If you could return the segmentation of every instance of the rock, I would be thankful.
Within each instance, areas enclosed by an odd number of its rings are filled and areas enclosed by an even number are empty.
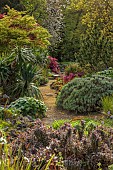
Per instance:
[[[47,93],[46,96],[53,96],[53,94],[51,93]]]
[[[56,78],[59,77],[61,76],[58,74],[55,74],[52,76]]]

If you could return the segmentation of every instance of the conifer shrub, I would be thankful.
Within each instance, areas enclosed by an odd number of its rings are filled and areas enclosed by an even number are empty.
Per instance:
[[[109,77],[113,79],[113,68],[111,67],[108,68],[108,69],[101,71],[97,72],[98,75],[103,75],[107,77]]]
[[[109,95],[113,94],[113,82],[111,78],[100,75],[93,75],[92,77],[80,78],[76,78],[71,81],[64,86],[59,94],[58,93],[57,100],[57,106],[67,110],[72,110],[77,112],[88,113],[88,112],[100,110],[101,104],[101,98],[105,96],[109,96]]]

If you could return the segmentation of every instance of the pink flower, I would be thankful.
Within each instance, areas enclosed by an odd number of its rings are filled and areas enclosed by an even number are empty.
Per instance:
[[[4,14],[0,14],[0,19],[3,19],[4,18]]]
[[[48,58],[50,62],[49,63],[49,68],[53,71],[51,72],[58,73],[59,73],[60,70],[59,65],[56,58],[54,58],[50,56],[48,56]]]
[[[63,76],[63,79],[64,83],[68,83],[70,81],[75,77],[77,76],[73,73],[71,73],[68,75]]]

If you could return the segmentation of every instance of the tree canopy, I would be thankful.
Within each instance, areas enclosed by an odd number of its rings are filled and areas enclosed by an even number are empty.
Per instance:
[[[33,16],[26,15],[24,12],[20,12],[13,9],[10,9],[8,6],[8,11],[7,15],[2,15],[1,19],[0,20],[0,51],[2,51],[14,48],[16,46],[24,47],[23,46],[33,47],[37,46],[38,47],[46,48],[49,43],[48,39],[50,35],[46,29],[39,25],[36,21]]]

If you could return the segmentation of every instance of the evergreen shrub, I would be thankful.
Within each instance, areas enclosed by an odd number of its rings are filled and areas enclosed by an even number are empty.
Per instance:
[[[113,80],[113,68],[111,67],[110,67],[107,69],[96,73],[99,75],[101,75],[112,78]]]
[[[101,102],[101,98],[105,96],[109,96],[109,95],[113,94],[113,82],[111,78],[100,75],[92,75],[92,77],[80,78],[75,78],[64,86],[59,94],[58,93],[56,104],[57,102],[57,106],[67,110],[72,110],[77,112],[88,113],[88,112],[100,110]]]

